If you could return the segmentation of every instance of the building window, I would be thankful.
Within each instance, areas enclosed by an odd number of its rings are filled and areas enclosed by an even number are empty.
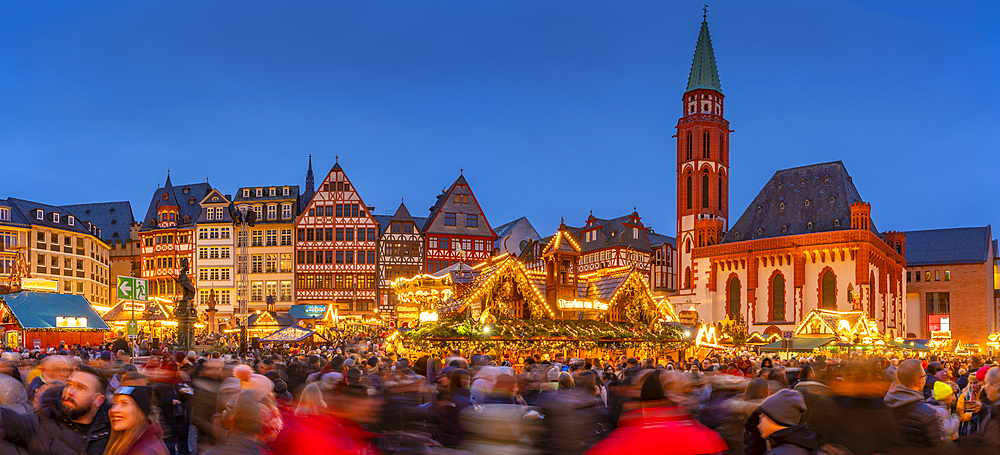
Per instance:
[[[262,282],[251,282],[251,296],[250,300],[258,302],[263,300],[263,287]],[[258,188],[258,192],[260,191]]]
[[[354,229],[352,228],[346,228],[345,233],[345,240],[348,241],[354,241]]]
[[[269,188],[269,197],[272,197],[276,196],[276,189],[274,188]]]
[[[267,229],[266,232],[266,246],[277,246],[278,242],[278,229]]]
[[[348,249],[345,253],[345,263],[348,264],[353,264],[354,262],[354,251]]]
[[[60,221],[60,215],[58,212],[54,212],[52,215],[52,221],[55,223],[59,223]]]
[[[251,255],[251,273],[263,273],[263,259],[262,255],[256,254],[258,255]]]
[[[723,181],[722,177],[718,177],[718,191],[717,196],[718,210],[722,212],[723,206]]]
[[[266,273],[277,273],[278,270],[277,265],[277,261],[278,255],[275,253],[266,254],[265,263],[265,269]]]
[[[0,220],[9,221],[10,219],[10,208],[0,207]]]
[[[950,314],[950,292],[930,292],[926,294],[926,306],[928,315],[935,314]]]
[[[444,224],[446,226],[456,226],[456,214],[454,213],[445,213]]]
[[[430,237],[428,240],[428,249],[432,249],[434,250],[438,249],[438,238],[434,237]]]
[[[282,219],[291,219],[291,204],[283,204],[282,207]],[[287,187],[285,190],[287,191]]]
[[[687,178],[686,185],[686,205],[687,209],[692,209],[692,191],[693,187],[692,182],[692,176],[689,174]]]
[[[376,233],[375,235],[376,229],[374,228],[367,228],[367,237],[368,241],[375,241],[376,239]]]
[[[375,251],[368,251],[367,254],[368,263],[371,264],[375,264],[376,260],[376,256]]]
[[[950,277],[950,272],[949,270],[945,270],[944,275],[944,281],[950,281],[951,275]]]
[[[334,239],[333,234],[335,229],[331,228],[326,228],[325,231],[325,240],[328,241],[333,241]],[[317,240],[321,240],[321,231],[323,230],[317,229]]]
[[[67,222],[69,226],[75,226],[75,217],[71,215],[67,217]]]
[[[728,293],[727,312],[730,320],[734,321],[738,319],[741,311],[741,289],[740,280],[734,277],[730,281],[728,288]]]
[[[343,264],[344,262],[344,256],[343,251],[336,251],[336,264]]]
[[[291,272],[292,268],[291,265],[291,261],[292,253],[281,253],[280,258],[280,272],[284,273],[287,272]]]
[[[255,230],[251,232],[251,246],[257,247],[263,246],[263,230]]]
[[[261,188],[257,188],[255,191],[255,197],[259,198],[263,196],[263,193]]]
[[[707,173],[704,173],[702,181],[702,208],[709,208],[709,178]]]
[[[253,207],[253,211],[255,212],[256,220],[263,220],[263,207],[258,205]]]
[[[710,159],[710,134],[707,130],[703,134],[703,159]]]
[[[822,292],[821,297],[821,308],[823,309],[836,310],[836,279],[834,273],[828,269],[822,274],[821,281],[821,288]]]
[[[771,310],[770,321],[785,321],[785,281],[783,276],[779,273],[772,278],[771,289]]]
[[[906,282],[911,282],[911,277],[912,273],[911,271],[907,271],[906,276]]]
[[[930,282],[931,280],[931,272],[929,271],[925,271],[924,281],[926,282]]]
[[[940,281],[941,275],[939,270],[937,270],[934,272],[935,276],[935,281]]]
[[[291,281],[280,281],[280,288],[279,301],[291,301],[292,299],[291,295],[292,283]],[[285,190],[287,193],[287,188]]]
[[[478,215],[476,214],[467,214],[466,217],[467,227],[471,227],[474,228],[478,227]]]
[[[281,246],[292,246],[292,229],[282,229],[281,232],[281,239],[280,237]]]
[[[336,228],[336,241],[343,241],[344,239],[344,229],[342,228]]]
[[[915,282],[921,282],[921,277],[922,275],[920,271],[916,271],[914,272],[915,278]]]
[[[268,205],[267,208],[267,219],[272,220],[276,219],[277,217],[277,205]]]
[[[686,160],[691,160],[693,156],[692,155],[692,135],[689,131],[686,136]]]

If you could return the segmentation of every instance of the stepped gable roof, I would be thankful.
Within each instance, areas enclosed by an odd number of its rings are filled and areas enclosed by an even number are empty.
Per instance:
[[[708,26],[706,18],[702,23],[695,51],[686,92],[698,89],[710,89],[722,93],[721,84]]]
[[[776,171],[740,218],[725,235],[721,243],[832,231],[849,230],[851,226],[851,204],[863,201],[844,165],[840,160]],[[870,230],[881,237],[872,221]]]
[[[116,241],[124,241],[130,238],[131,224],[135,222],[131,206],[129,201],[118,201],[116,202],[108,202],[65,205],[61,207],[72,213],[79,219],[89,221],[100,228],[104,242],[110,245]]]
[[[587,230],[590,226],[579,228],[568,228],[575,236],[583,252],[587,252],[613,246],[627,247],[637,251],[650,252],[650,242],[644,226],[639,218],[637,212],[631,214],[610,219],[603,219],[591,216],[587,221],[592,224],[600,226],[599,233],[596,240],[586,241],[581,241],[583,235],[582,231]],[[631,232],[630,227],[638,227],[639,231],[637,239]]]
[[[142,222],[141,231],[153,230],[158,228],[149,225],[149,220],[156,219],[157,208],[172,201],[179,209],[180,219],[176,221],[178,227],[192,226],[196,223],[202,209],[198,203],[213,189],[209,183],[198,183],[183,185],[177,187],[170,185],[169,177],[166,185],[155,190],[144,218],[138,221]],[[167,199],[163,200],[162,195],[167,192]],[[188,221],[184,221],[186,215]]]
[[[668,244],[676,249],[677,243],[675,237],[660,234],[652,232],[651,233],[651,229],[647,229],[647,236],[649,240],[651,248],[656,248],[664,244]]]
[[[12,220],[22,222],[28,225],[32,225],[46,227],[85,234],[97,237],[96,232],[92,232],[87,228],[92,224],[85,218],[81,218],[64,207],[50,205],[37,202],[14,198],[8,198],[7,201],[12,208],[12,212],[19,212],[20,217],[12,216]],[[43,219],[39,220],[33,211],[40,209],[43,211]],[[54,221],[52,213],[60,213],[59,222]],[[75,219],[74,224],[70,226],[68,218],[71,214]],[[104,235],[103,228],[100,233]]]
[[[992,238],[990,225],[982,227],[977,227],[908,231],[904,232],[906,239],[905,247],[906,253],[907,266],[945,264],[962,264],[987,262],[991,260],[990,253]]]

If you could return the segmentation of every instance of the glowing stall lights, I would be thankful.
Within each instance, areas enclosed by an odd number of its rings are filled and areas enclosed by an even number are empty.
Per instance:
[[[439,319],[438,313],[435,311],[424,311],[419,314],[419,320],[421,323],[432,322],[437,322]]]
[[[558,299],[557,303],[558,309],[566,311],[582,310],[605,311],[609,310],[609,304],[606,302],[602,302],[598,300],[574,300]]]
[[[713,325],[702,325],[699,329],[695,338],[695,343],[696,348],[707,347],[719,349],[723,347],[718,344],[718,339],[715,326]]]
[[[56,327],[63,328],[87,328],[88,319],[85,317],[56,317]]]

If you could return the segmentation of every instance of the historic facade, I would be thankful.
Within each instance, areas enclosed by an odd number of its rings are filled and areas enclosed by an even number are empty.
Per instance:
[[[181,289],[175,285],[181,266],[181,260],[186,258],[191,265],[195,264],[195,228],[202,209],[199,202],[205,198],[211,190],[209,183],[201,183],[173,186],[169,174],[164,186],[155,190],[146,213],[142,219],[139,234],[141,244],[142,278],[149,280],[149,297],[171,301],[177,301],[181,296]]]
[[[676,265],[677,261],[676,246],[676,238],[652,232],[652,229],[647,229],[647,235],[650,245],[650,281],[654,294],[658,296],[667,296],[677,291],[677,276]]]
[[[234,227],[230,216],[231,198],[217,189],[211,189],[206,196],[198,201],[201,209],[197,221],[195,243],[197,254],[191,268],[191,274],[195,281],[195,285],[198,290],[196,301],[197,308],[202,311],[208,308],[209,296],[213,293],[217,311],[224,313],[232,313],[235,300],[236,256]]]
[[[438,196],[436,202],[430,209],[430,214],[422,230],[426,240],[425,269],[428,273],[434,273],[460,262],[475,264],[483,262],[491,256],[496,235],[490,226],[483,211],[464,176],[460,177],[445,191]]]
[[[109,267],[110,259],[109,246],[102,240],[104,233],[98,225],[81,218],[66,208],[13,198],[0,202],[0,244],[4,248],[0,257],[0,267],[7,277],[5,285],[16,284],[8,281],[12,275],[24,278],[42,278],[55,283],[55,292],[82,295],[93,305],[109,306],[112,301]]]
[[[374,313],[376,288],[376,242],[378,225],[357,190],[338,163],[328,173],[295,222],[296,235],[295,244],[296,302],[302,304],[330,304],[335,306],[341,315],[368,315]]]
[[[240,207],[246,206],[256,214],[255,226],[249,229],[249,296],[248,307],[251,311],[261,309],[286,311],[293,304],[294,288],[294,270],[293,266],[295,221],[299,214],[300,202],[299,187],[295,185],[243,187],[237,190],[233,203]],[[269,297],[274,303],[276,308],[266,308]]]
[[[402,202],[393,216],[375,216],[379,224],[380,233],[377,244],[378,311],[391,313],[398,303],[396,296],[392,291],[392,282],[399,278],[411,278],[424,272],[424,237],[419,228],[427,220],[412,217]]]

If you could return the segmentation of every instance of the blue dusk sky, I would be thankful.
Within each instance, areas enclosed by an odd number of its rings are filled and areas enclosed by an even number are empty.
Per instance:
[[[380,214],[395,210],[403,197],[413,215],[425,216],[436,195],[456,179],[462,168],[493,227],[525,215],[543,236],[553,233],[561,218],[580,226],[591,211],[602,218],[624,215],[637,206],[644,222],[664,234],[675,233],[675,128],[702,17],[702,1],[403,1],[270,2],[240,1],[3,2],[0,8],[0,154],[3,164],[0,195],[58,204],[128,200],[139,218],[169,168],[174,185],[206,181],[230,194],[239,186],[303,184],[309,153],[320,181],[337,156],[365,202]],[[710,3],[708,18],[731,127],[731,221],[735,221],[775,170],[842,159],[881,230],[907,230],[1000,224],[997,199],[1000,122],[1000,1],[722,1]]]

